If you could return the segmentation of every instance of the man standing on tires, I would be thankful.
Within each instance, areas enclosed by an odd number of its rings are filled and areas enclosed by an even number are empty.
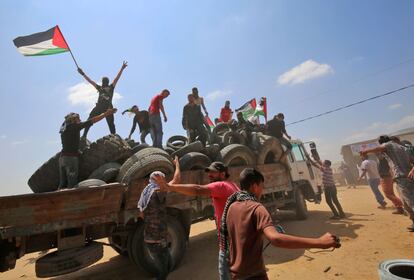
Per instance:
[[[288,141],[292,138],[291,137],[287,132],[285,126],[284,118],[284,114],[282,113],[278,113],[273,119],[267,122],[267,131],[268,135],[272,136],[278,139],[282,145],[286,147],[287,150],[283,152],[282,156],[281,154],[281,159],[287,156],[288,153],[292,150],[292,146],[290,142]],[[283,136],[285,135],[288,139],[287,139]]]
[[[111,84],[109,84],[109,80],[106,76],[102,78],[102,85],[98,85],[85,74],[81,68],[78,68],[78,71],[85,79],[87,81],[96,88],[99,94],[98,100],[95,107],[92,110],[90,114],[88,119],[98,115],[104,112],[108,109],[113,108],[112,101],[115,87],[122,74],[123,70],[127,67],[127,63],[128,62],[124,61],[119,72]],[[116,132],[114,121],[114,116],[112,115],[105,117],[111,134],[115,134]],[[86,126],[82,137],[86,140],[87,136],[90,126]]]
[[[242,190],[233,194],[227,201],[222,219],[221,232],[221,246],[224,250],[229,252],[229,263],[232,279],[268,279],[262,254],[263,248],[263,236],[267,238],[273,246],[291,249],[302,248],[319,248],[324,249],[340,247],[340,239],[329,233],[326,233],[318,238],[306,238],[279,233],[274,226],[271,216],[264,206],[259,201],[264,188],[264,177],[260,172],[253,168],[245,168],[240,175],[240,186]]]
[[[191,93],[188,96],[188,104],[185,105],[183,109],[182,124],[183,127],[187,132],[189,143],[195,142],[197,135],[204,146],[205,146],[207,138],[206,131],[204,127],[204,118],[201,111],[200,106],[196,105],[194,101],[194,97]]]
[[[167,185],[167,190],[190,196],[206,196],[211,197],[213,201],[216,224],[219,241],[220,239],[220,231],[221,219],[227,199],[235,192],[239,191],[239,187],[235,183],[230,181],[229,178],[228,168],[221,162],[213,162],[210,166],[205,169],[209,176],[210,183],[206,185],[188,184],[176,184],[166,183],[165,179],[161,179],[156,183]],[[224,252],[220,246],[219,255],[219,274],[220,280],[230,279],[229,266],[228,268],[227,258]]]
[[[117,110],[116,108],[106,109],[105,112],[97,116],[92,117],[85,122],[81,122],[79,115],[75,113],[71,113],[65,116],[65,120],[60,129],[62,148],[61,154],[59,160],[59,169],[60,181],[58,189],[69,188],[73,188],[78,182],[79,161],[80,131],[85,128],[91,126],[95,123],[114,114]]]
[[[161,111],[164,117],[164,122],[167,122],[167,117],[164,108],[163,104],[163,100],[169,96],[170,92],[165,88],[161,93],[153,97],[151,101],[150,106],[148,110],[149,113],[150,131],[154,147],[162,148],[162,142],[163,132],[162,123],[161,119],[160,112]]]
[[[150,128],[149,117],[148,111],[144,110],[139,110],[138,106],[135,105],[121,113],[123,116],[126,112],[130,112],[135,114],[133,121],[133,123],[128,139],[131,139],[131,137],[136,128],[137,123],[138,123],[140,131],[140,138],[141,144],[146,143],[145,138],[150,132]]]

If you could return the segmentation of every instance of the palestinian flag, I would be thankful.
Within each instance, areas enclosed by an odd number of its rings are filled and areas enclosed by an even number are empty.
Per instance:
[[[37,33],[31,35],[18,37],[13,40],[14,44],[18,49],[19,52],[25,56],[32,56],[49,55],[61,53],[69,51],[69,47],[66,42],[58,26],[56,26],[46,31]]]
[[[214,129],[215,126],[211,119],[207,116],[205,116],[205,120],[208,125],[209,125],[210,129]]]
[[[240,107],[241,108],[236,109],[236,113],[242,112],[243,116],[244,119],[247,120],[254,115],[256,108],[256,100],[257,99],[253,98]]]
[[[258,106],[257,106],[253,115],[255,118],[256,116],[258,121],[260,115],[264,117],[266,122],[267,122],[267,102],[266,97],[262,97]]]

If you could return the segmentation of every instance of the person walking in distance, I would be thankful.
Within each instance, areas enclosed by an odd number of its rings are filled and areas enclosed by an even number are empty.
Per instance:
[[[99,93],[98,100],[95,106],[90,113],[88,119],[103,113],[108,109],[113,108],[112,101],[115,88],[124,70],[127,66],[127,62],[124,61],[119,72],[111,84],[109,84],[109,80],[106,76],[102,78],[102,84],[100,85],[97,84],[86,75],[80,67],[78,70],[79,74],[83,76],[85,80],[95,87]],[[105,117],[111,134],[115,134],[116,132],[114,121],[114,117],[112,114]],[[90,126],[86,126],[84,130],[82,138],[86,140],[87,136]]]
[[[58,189],[73,188],[78,182],[79,162],[80,132],[81,130],[91,126],[95,123],[115,113],[118,110],[112,107],[101,114],[93,117],[82,123],[78,113],[70,113],[65,116],[65,120],[61,126],[60,131],[62,148],[59,160],[59,177],[60,177]]]
[[[321,170],[322,176],[322,183],[324,190],[325,194],[325,198],[328,205],[333,213],[333,216],[329,219],[340,219],[346,217],[342,207],[338,199],[337,194],[337,189],[333,177],[333,173],[331,167],[331,161],[327,160],[322,161],[314,158],[316,162],[311,161],[317,168]]]
[[[169,96],[170,94],[169,90],[165,89],[159,94],[158,94],[152,98],[149,109],[148,108],[150,127],[150,132],[154,147],[162,148],[163,129],[162,124],[160,113],[161,112],[164,118],[164,122],[167,122],[167,117],[164,108],[163,104],[163,100]]]
[[[141,143],[146,143],[145,139],[148,134],[150,133],[150,129],[149,116],[148,111],[144,110],[139,110],[138,106],[135,105],[121,113],[123,115],[127,112],[129,112],[135,114],[133,121],[132,127],[130,133],[127,139],[131,139],[131,137],[136,128],[137,123],[138,124],[140,131],[140,139]]]
[[[377,163],[374,161],[369,159],[367,155],[365,154],[361,155],[362,160],[361,167],[362,172],[359,178],[359,180],[361,180],[366,176],[371,189],[374,194],[375,197],[380,209],[385,209],[387,203],[385,202],[384,197],[381,193],[378,187],[379,187],[380,181],[380,176],[378,170]]]
[[[232,279],[268,279],[263,258],[263,237],[267,238],[273,246],[290,249],[305,248],[317,248],[324,249],[340,247],[340,239],[330,233],[326,233],[318,238],[308,238],[279,233],[275,228],[270,214],[264,206],[259,201],[264,189],[264,177],[260,172],[253,168],[245,168],[240,175],[240,185],[241,191],[235,193],[228,198],[223,214],[221,229],[221,246],[225,252],[228,252],[229,258],[229,266]]]

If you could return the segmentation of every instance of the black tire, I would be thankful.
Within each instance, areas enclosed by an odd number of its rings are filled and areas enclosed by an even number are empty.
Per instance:
[[[40,193],[56,191],[59,185],[59,162],[60,152],[59,152],[38,168],[28,180],[28,184],[31,189],[34,193]]]
[[[178,267],[183,258],[184,257],[187,245],[187,240],[184,229],[179,221],[175,217],[169,216],[167,221],[167,225],[168,235],[167,240],[169,244],[169,249],[171,257],[171,271]],[[134,263],[138,263],[144,270],[153,275],[157,274],[157,268],[151,255],[143,239],[143,224],[140,224],[136,229],[134,233],[131,247],[132,251],[132,256],[134,260]]]
[[[117,180],[119,183],[128,171],[135,163],[148,156],[155,155],[159,155],[163,156],[170,161],[172,161],[172,159],[169,154],[165,151],[161,149],[152,147],[148,147],[142,149],[136,153],[134,154],[125,161],[120,168],[117,178]]]
[[[140,158],[138,162],[137,160],[125,173],[121,178],[118,174],[118,181],[122,183],[129,184],[135,180],[144,178],[154,171],[161,171],[167,176],[174,172],[174,168],[170,160],[168,160],[165,156],[157,154],[153,154],[148,156]]]
[[[125,139],[126,143],[127,142],[131,149],[140,143],[135,142],[133,139]]]
[[[203,155],[204,154],[206,155],[211,159],[209,160],[214,161],[217,157],[220,151],[220,147],[219,144],[211,144],[207,146],[202,150]]]
[[[261,165],[266,164],[275,163],[279,162],[279,160],[283,153],[283,151],[282,147],[279,142],[275,137],[263,135],[259,135],[258,137],[259,143],[257,153],[257,165]]]
[[[227,131],[223,136],[223,145],[226,146],[230,144],[239,144],[244,145],[246,144],[246,140],[240,133],[233,131]]]
[[[224,133],[231,130],[231,128],[229,124],[225,123],[220,123],[216,125],[213,130],[212,133],[218,135],[224,135]]]
[[[307,219],[308,215],[308,212],[306,202],[304,196],[300,187],[296,186],[294,191],[295,201],[295,215],[298,220],[303,220]]]
[[[138,152],[143,149],[150,147],[148,144],[144,143],[140,144],[139,144],[133,147],[132,150],[132,154],[134,154]]]
[[[256,159],[254,153],[246,146],[238,144],[230,144],[222,149],[216,160],[221,161],[228,166],[250,166],[255,165],[256,161]]]
[[[112,134],[99,139],[95,142],[91,144],[89,148],[85,150],[81,156],[79,172],[79,180],[83,180],[89,177],[92,172],[100,166],[106,163],[111,162],[121,162],[121,163],[131,155],[132,150],[126,141],[122,139],[119,135]]]
[[[88,178],[89,179],[97,179],[110,183],[114,182],[119,172],[119,170],[121,166],[122,165],[116,162],[111,162],[103,165],[94,171],[92,173]]]
[[[69,273],[73,272],[90,265],[101,259],[103,256],[103,247],[101,243],[93,242],[83,247],[52,252],[40,258],[36,262],[35,269],[37,277],[51,277]]]
[[[190,143],[171,154],[172,158],[173,158],[176,156],[180,157],[179,158],[188,153],[193,152],[200,152],[202,151],[204,147],[202,143],[200,141],[196,141],[191,143]]]
[[[176,151],[172,148],[168,147],[164,147],[164,151],[165,151],[170,155]]]
[[[122,244],[120,244],[119,235],[113,235],[108,237],[108,242],[111,246],[119,255],[123,256],[128,257],[128,251],[127,247],[122,246]]]
[[[182,171],[203,169],[207,167],[211,164],[211,161],[209,157],[201,153],[195,152],[191,152],[181,157],[179,161],[180,167]]]
[[[76,188],[91,187],[100,186],[106,184],[106,182],[98,179],[88,179],[80,182],[74,187]]]
[[[188,144],[188,138],[184,136],[179,135],[175,135],[175,136],[170,137],[167,141],[166,145],[171,148],[175,150],[177,150],[183,147]]]

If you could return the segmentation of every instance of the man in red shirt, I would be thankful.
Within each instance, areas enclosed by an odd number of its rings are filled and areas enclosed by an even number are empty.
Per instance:
[[[168,190],[190,196],[207,196],[212,197],[214,208],[216,224],[218,232],[218,237],[220,234],[220,227],[222,214],[228,197],[239,190],[237,185],[229,180],[228,168],[221,162],[213,162],[210,166],[205,169],[209,176],[210,183],[206,185],[188,184],[176,184],[166,183],[165,178],[159,177],[157,179],[157,184],[167,184]],[[220,279],[230,279],[228,265],[224,252],[220,247],[219,256],[219,271]]]
[[[230,107],[230,102],[228,99],[225,103],[225,106],[222,108],[220,113],[220,117],[219,121],[222,122],[227,123],[231,121],[232,120],[232,116],[233,112]]]
[[[162,148],[162,140],[163,134],[162,123],[161,119],[160,112],[161,111],[164,117],[164,122],[167,122],[167,117],[164,108],[163,104],[163,100],[171,94],[166,88],[161,93],[153,97],[151,101],[149,109],[148,108],[150,127],[150,132],[154,147]]]

